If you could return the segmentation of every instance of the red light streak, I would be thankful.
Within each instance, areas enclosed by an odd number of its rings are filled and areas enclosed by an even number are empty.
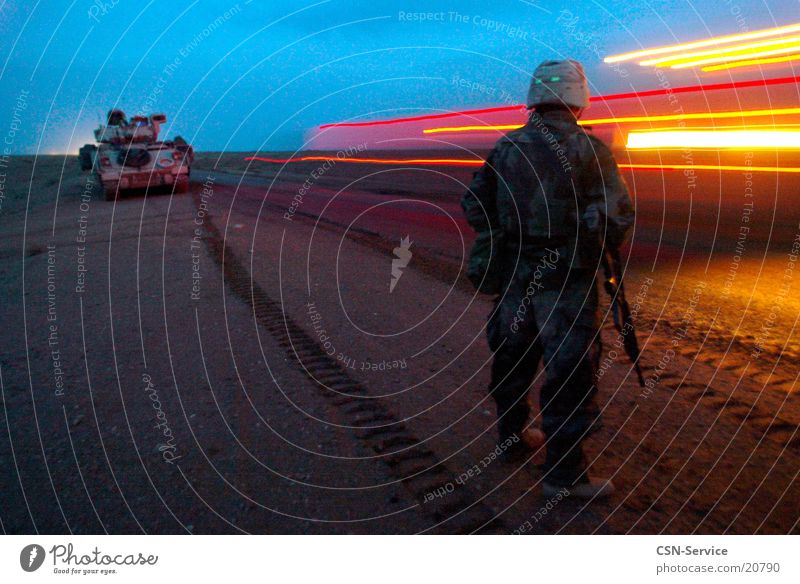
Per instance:
[[[621,99],[639,98],[663,95],[670,93],[683,93],[732,89],[741,89],[750,87],[767,86],[800,82],[800,75],[780,78],[764,79],[703,85],[677,87],[669,89],[658,89],[635,92],[612,94],[604,96],[591,96],[590,102],[610,101]],[[332,127],[355,127],[376,126],[444,118],[458,116],[468,116],[481,114],[520,110],[525,107],[521,104],[516,105],[460,111],[393,119],[358,122],[348,122],[330,123],[319,126],[320,130]]]
[[[623,116],[615,118],[594,118],[578,120],[578,124],[582,126],[591,126],[640,122],[652,122],[703,119],[722,119],[779,116],[800,114],[800,108],[781,108],[777,109],[747,110],[700,113],[690,113],[644,116]],[[522,124],[517,125],[487,126],[449,126],[423,129],[423,134],[466,132],[479,132],[509,130],[520,128]]]
[[[502,106],[490,108],[467,110],[459,112],[450,112],[439,114],[434,114],[403,118],[397,118],[385,120],[381,120],[361,122],[350,122],[330,123],[319,126],[319,129],[324,129],[330,127],[355,127],[385,125],[400,123],[438,119],[460,115],[472,115],[510,111],[524,109],[524,104],[508,106]]]

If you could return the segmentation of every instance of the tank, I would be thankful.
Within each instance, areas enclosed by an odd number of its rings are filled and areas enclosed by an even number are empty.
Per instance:
[[[159,141],[160,127],[168,120],[162,113],[145,116],[134,116],[129,121],[122,110],[115,109],[108,112],[105,125],[100,125],[94,132],[97,144],[87,144],[79,150],[79,159],[82,170],[91,170],[98,175],[106,200],[112,200],[126,191],[156,187],[168,188],[173,192],[182,193],[188,191],[191,165],[194,155],[193,147],[179,136],[171,141]]]

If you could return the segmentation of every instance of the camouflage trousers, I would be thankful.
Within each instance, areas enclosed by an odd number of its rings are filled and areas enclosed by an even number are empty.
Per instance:
[[[505,295],[499,299],[490,317],[488,328],[488,341],[494,356],[491,373],[490,391],[497,404],[498,424],[501,439],[522,431],[528,419],[527,393],[535,376],[540,361],[544,361],[544,379],[540,395],[542,429],[547,437],[545,479],[554,484],[571,485],[584,478],[586,468],[581,443],[598,420],[599,412],[594,402],[596,391],[596,372],[601,350],[598,315],[598,295],[594,272],[587,269],[564,270],[546,259],[538,262],[530,261],[516,271]]]

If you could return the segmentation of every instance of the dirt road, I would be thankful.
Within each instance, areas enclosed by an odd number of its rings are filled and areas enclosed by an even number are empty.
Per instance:
[[[318,164],[252,168],[243,176],[239,155],[200,157],[190,195],[140,195],[105,204],[69,158],[15,159],[2,207],[3,324],[0,518],[5,532],[215,533],[470,532],[511,533],[797,533],[800,516],[797,475],[800,470],[795,322],[800,310],[785,266],[792,249],[792,217],[785,214],[776,238],[751,237],[731,282],[729,243],[740,211],[707,229],[716,252],[702,253],[707,236],[682,237],[698,244],[687,252],[675,227],[682,219],[673,208],[666,222],[656,197],[642,199],[628,274],[628,294],[639,298],[638,323],[649,387],[639,389],[623,356],[606,362],[601,397],[605,427],[586,444],[596,472],[613,477],[620,490],[612,500],[588,506],[565,497],[547,501],[540,493],[539,452],[529,464],[514,466],[495,459],[493,406],[486,396],[489,354],[483,331],[490,301],[473,293],[459,273],[470,238],[458,211],[458,196],[470,172],[449,168],[413,171],[338,165],[320,174]],[[394,251],[408,235],[411,259],[393,273]],[[611,348],[615,335],[607,323],[603,340]]]

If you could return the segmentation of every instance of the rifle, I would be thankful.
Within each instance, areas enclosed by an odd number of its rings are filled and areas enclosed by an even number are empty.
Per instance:
[[[625,296],[624,285],[620,265],[619,250],[603,248],[602,263],[605,276],[604,286],[611,299],[611,307],[615,328],[623,337],[623,341],[626,354],[630,357],[637,375],[640,387],[644,387],[644,380],[639,361],[640,351],[630,310]]]

